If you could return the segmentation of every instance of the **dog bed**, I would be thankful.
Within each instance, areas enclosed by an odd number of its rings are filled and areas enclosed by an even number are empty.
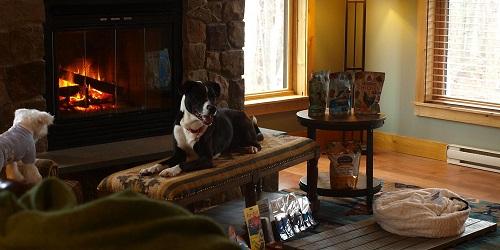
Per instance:
[[[451,191],[446,189],[431,188],[416,190],[403,190],[385,193],[375,200],[373,207],[374,216],[380,226],[387,231],[399,235],[414,237],[422,237],[435,238],[456,236],[462,233],[465,228],[465,223],[469,215],[470,209],[467,202]]]
[[[183,205],[189,204],[209,197],[214,194],[223,192],[231,188],[254,183],[258,183],[261,178],[302,162],[319,158],[319,145],[313,140],[303,137],[290,136],[277,131],[263,130],[264,138],[262,144],[262,150],[256,154],[237,154],[223,155],[214,160],[214,168],[188,172],[183,172],[179,175],[174,177],[162,177],[158,175],[146,176],[140,176],[139,171],[160,161],[152,162],[111,174],[101,181],[97,189],[100,194],[114,193],[127,189],[144,194],[150,198],[171,201]],[[247,200],[247,204],[256,202]],[[247,199],[253,198],[246,195]]]

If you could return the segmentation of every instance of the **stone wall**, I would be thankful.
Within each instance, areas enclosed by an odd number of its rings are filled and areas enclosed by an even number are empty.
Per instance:
[[[222,91],[222,97],[219,103],[220,106],[243,109],[244,100],[243,61],[244,27],[243,19],[244,11],[244,0],[182,0],[184,12],[183,29],[183,61],[184,79],[205,81],[210,80],[220,83]],[[46,91],[44,51],[44,39],[43,24],[45,20],[44,0],[0,0],[0,131],[5,131],[11,126],[14,110],[18,108],[35,108],[46,111],[46,101],[44,97]],[[38,146],[40,151],[46,151],[47,141],[41,141]]]
[[[43,23],[45,19],[44,4],[43,0],[0,0],[0,116],[0,131],[6,131],[12,124],[14,110],[18,108],[34,108],[46,110],[46,102],[44,97],[45,91],[45,77],[44,44]],[[38,144],[38,150],[45,151],[47,144],[45,140],[41,140]]]
[[[219,106],[233,108],[243,110],[244,106],[244,81],[242,77],[244,66],[243,52],[242,48],[244,44],[244,23],[243,21],[245,0],[188,0],[184,2],[185,13],[183,22],[184,24],[184,38],[183,55],[184,79],[191,80],[200,80],[204,81],[208,80],[217,82],[221,85],[222,95],[219,102]]]

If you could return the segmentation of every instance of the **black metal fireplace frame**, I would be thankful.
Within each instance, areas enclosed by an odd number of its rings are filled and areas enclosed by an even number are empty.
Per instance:
[[[54,125],[50,127],[48,138],[48,146],[50,150],[89,145],[168,134],[172,132],[174,118],[178,110],[178,105],[180,101],[180,97],[176,90],[182,80],[182,12],[182,0],[45,0],[46,16],[45,31],[46,89],[47,109],[56,116]],[[172,76],[173,89],[171,98],[176,104],[173,110],[144,110],[125,113],[114,113],[74,119],[58,119],[59,111],[57,105],[58,89],[55,84],[57,70],[54,65],[53,40],[53,34],[57,31],[122,27],[159,27],[170,24],[175,23],[173,31],[177,39],[170,51],[171,57],[179,61],[172,63],[172,72],[176,72]]]

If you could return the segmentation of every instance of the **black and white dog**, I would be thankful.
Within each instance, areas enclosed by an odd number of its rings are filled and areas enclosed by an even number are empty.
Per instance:
[[[155,174],[159,172],[160,176],[175,176],[184,171],[190,171],[208,168],[213,166],[212,160],[224,153],[228,153],[232,151],[237,151],[249,153],[257,153],[261,148],[259,141],[263,139],[262,135],[256,124],[255,118],[252,120],[242,111],[230,109],[217,109],[215,105],[216,98],[220,96],[220,86],[214,82],[208,82],[188,81],[183,84],[182,89],[183,94],[180,105],[180,111],[176,118],[173,131],[175,148],[173,156],[151,167],[140,170],[140,175],[148,175]]]

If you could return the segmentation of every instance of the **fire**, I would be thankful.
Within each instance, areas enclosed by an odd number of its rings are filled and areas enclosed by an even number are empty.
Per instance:
[[[58,82],[59,88],[73,86],[78,86],[78,84],[76,84],[70,81],[67,81],[63,79],[59,78],[58,81],[59,79],[59,84]]]
[[[117,106],[114,103],[114,97],[113,93],[107,93],[96,88],[93,84],[98,85],[98,84],[105,85],[114,86],[113,84],[104,82],[105,79],[101,77],[99,70],[93,70],[90,63],[85,64],[80,68],[78,68],[76,63],[72,66],[61,69],[58,81],[60,110],[75,110],[81,112],[91,112],[103,110],[113,109]]]

